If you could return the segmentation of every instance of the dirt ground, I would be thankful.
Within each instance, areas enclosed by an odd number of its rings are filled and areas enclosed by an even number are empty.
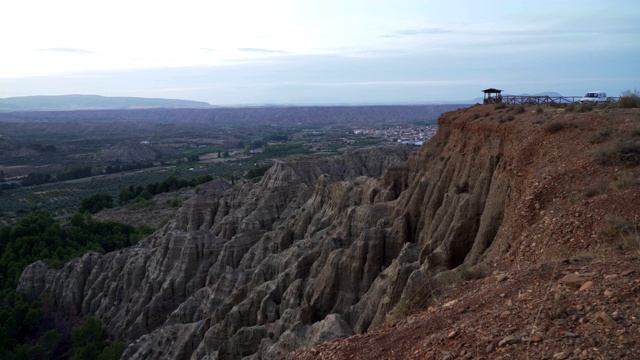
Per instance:
[[[630,165],[614,161],[606,165],[608,151],[621,144],[640,144],[640,109],[614,109],[602,107],[587,112],[571,111],[560,108],[526,108],[521,115],[515,110],[486,105],[445,114],[444,119],[473,132],[473,127],[490,124],[510,137],[514,146],[506,150],[521,162],[511,164],[510,171],[522,187],[517,212],[506,215],[503,226],[511,241],[501,255],[483,264],[479,279],[459,281],[445,288],[424,307],[410,310],[411,316],[401,318],[390,316],[386,324],[367,333],[323,344],[292,354],[289,359],[559,359],[640,359],[640,161]]]

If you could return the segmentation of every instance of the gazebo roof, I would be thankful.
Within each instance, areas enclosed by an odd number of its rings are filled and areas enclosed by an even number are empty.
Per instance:
[[[481,91],[485,93],[485,94],[498,93],[498,94],[502,92],[504,90],[501,90],[493,88],[489,88]]]

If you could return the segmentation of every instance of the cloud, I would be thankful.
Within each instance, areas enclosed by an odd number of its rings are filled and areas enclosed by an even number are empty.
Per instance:
[[[265,49],[257,48],[239,48],[238,51],[268,54],[287,54],[287,52],[286,51],[278,50]]]
[[[65,53],[82,54],[95,54],[95,52],[89,50],[76,48],[56,47],[54,48],[49,48],[39,49],[36,51],[49,52],[61,52]]]
[[[452,31],[440,28],[424,28],[422,29],[409,29],[399,30],[389,34],[382,35],[381,37],[398,37],[404,36],[427,35],[435,35],[449,33]]]
[[[411,86],[451,86],[474,85],[481,85],[487,83],[487,79],[474,79],[462,80],[448,79],[446,80],[402,80],[380,81],[371,81],[331,82],[310,83],[306,85],[309,85],[327,87],[338,87],[361,86],[404,86],[402,87]]]

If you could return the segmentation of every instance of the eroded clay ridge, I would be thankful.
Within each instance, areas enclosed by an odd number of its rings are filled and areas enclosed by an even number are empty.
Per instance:
[[[492,114],[479,119],[477,107],[446,113],[440,118],[438,135],[407,157],[410,151],[404,147],[363,150],[337,158],[303,159],[279,162],[256,184],[246,182],[232,186],[222,179],[205,185],[202,192],[185,203],[174,220],[136,246],[102,256],[92,252],[70,262],[61,270],[48,269],[43,263],[30,264],[21,277],[20,288],[26,291],[51,293],[56,307],[71,314],[98,316],[115,336],[130,342],[123,359],[280,359],[295,350],[336,338],[365,332],[383,323],[393,308],[425,300],[435,290],[439,274],[454,268],[469,267],[508,251],[515,232],[522,228],[524,220],[519,214],[539,200],[530,194],[530,186],[522,177],[529,161],[545,149],[548,132],[521,113],[509,121],[527,121],[527,126],[515,127]],[[481,111],[493,112],[493,108],[483,107]]]

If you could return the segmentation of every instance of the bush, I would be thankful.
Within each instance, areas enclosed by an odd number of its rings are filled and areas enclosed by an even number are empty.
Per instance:
[[[272,167],[273,164],[266,164],[268,165],[260,166],[261,167],[256,166],[252,169],[247,170],[246,178],[251,179],[263,176],[266,172],[268,170]]]
[[[613,187],[619,190],[628,188],[640,185],[640,172],[632,170],[628,170],[614,176]]]
[[[499,120],[499,123],[503,124],[504,123],[511,121],[512,121],[516,118],[512,115],[508,115],[506,118],[502,118],[502,116]]]
[[[174,208],[178,207],[181,203],[180,200],[176,199],[172,199],[174,200],[167,200],[166,203],[167,205],[172,207]]]
[[[640,249],[640,230],[637,225],[625,219],[614,217],[605,218],[604,225],[597,230],[597,237],[604,242],[621,250],[638,252]]]
[[[590,136],[589,141],[590,143],[595,144],[604,142],[610,138],[611,134],[611,130],[607,129],[603,130],[602,130],[597,133]]]
[[[619,106],[622,108],[635,108],[640,107],[640,95],[636,89],[635,88],[633,92],[629,90],[623,92],[619,101]]]
[[[72,353],[71,359],[92,359],[103,360],[119,359],[126,348],[126,344],[120,341],[116,341],[110,344],[107,331],[103,324],[97,319],[90,317],[80,326],[75,328],[72,333],[73,347],[70,352]]]
[[[593,110],[594,106],[591,104],[584,103],[579,105],[578,106],[576,110],[578,111],[576,112],[582,113],[589,112]]]
[[[89,197],[82,200],[80,204],[79,211],[84,212],[86,211],[92,214],[94,214],[106,208],[112,208],[114,204],[113,203],[113,198],[108,194],[101,192]]]
[[[551,134],[556,133],[568,127],[568,124],[564,122],[559,122],[558,121],[547,124],[544,128],[545,131]]]
[[[631,167],[640,165],[640,143],[630,141],[618,143],[615,147],[611,148],[602,149],[594,154],[593,159],[598,163],[604,165],[621,165]]]
[[[608,190],[609,185],[607,181],[602,180],[598,182],[597,183],[590,186],[585,190],[585,196],[587,197],[591,197],[604,193]]]
[[[459,272],[460,277],[464,280],[467,281],[479,279],[485,277],[484,271],[480,268],[470,269],[464,268],[466,269],[460,269]]]

